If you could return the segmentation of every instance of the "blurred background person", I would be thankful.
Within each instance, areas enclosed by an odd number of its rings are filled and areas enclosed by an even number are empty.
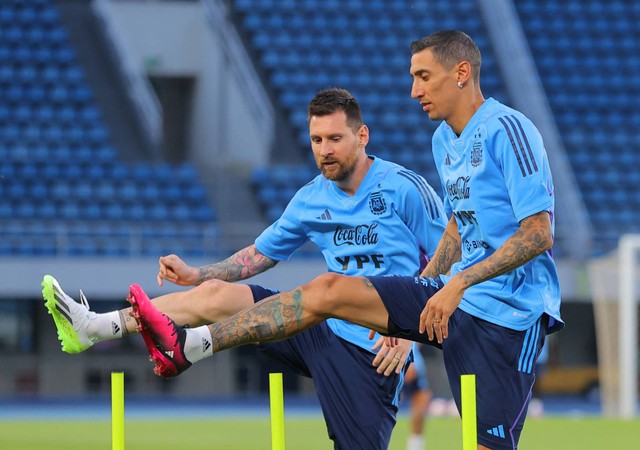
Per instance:
[[[425,449],[426,439],[425,435],[426,429],[426,422],[428,411],[432,397],[432,392],[429,386],[426,363],[421,351],[421,345],[417,345],[414,354],[414,362],[409,366],[405,375],[405,384],[403,388],[402,397],[402,402],[408,402],[409,406],[410,433],[408,437],[406,450],[421,450]]]

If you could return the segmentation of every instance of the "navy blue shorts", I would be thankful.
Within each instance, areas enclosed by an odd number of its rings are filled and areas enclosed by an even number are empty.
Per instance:
[[[478,427],[478,443],[493,449],[516,449],[523,425],[535,377],[533,370],[544,341],[547,316],[542,316],[529,330],[519,331],[509,329],[472,316],[458,308],[449,319],[449,337],[443,341],[443,357],[453,396],[460,411],[460,375],[465,374],[476,374],[476,386]],[[368,277],[380,295],[389,313],[389,330],[391,334],[431,344],[426,335],[418,333],[419,317],[428,300],[443,285],[440,280],[411,277],[388,276],[384,277]]]
[[[377,449],[384,450],[388,448],[393,428],[396,422],[397,407],[392,403],[402,387],[402,377],[394,373],[388,377],[377,373],[372,364],[375,355],[336,336],[324,321],[286,340],[272,343],[260,344],[259,348],[266,354],[284,363],[298,373],[313,379],[330,438],[334,441],[334,449],[345,450],[360,449],[364,450]],[[255,285],[250,285],[255,302],[279,292]]]

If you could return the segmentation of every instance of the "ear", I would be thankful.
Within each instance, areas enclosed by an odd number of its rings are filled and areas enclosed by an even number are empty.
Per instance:
[[[461,82],[464,85],[472,78],[471,73],[471,67],[469,61],[461,61],[457,66],[457,81]]]
[[[363,124],[358,131],[357,136],[358,134],[358,141],[360,146],[364,148],[368,144],[369,140],[369,130],[367,126]]]

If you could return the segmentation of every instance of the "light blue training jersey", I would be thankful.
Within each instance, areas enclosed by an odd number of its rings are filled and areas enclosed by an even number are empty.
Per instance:
[[[518,229],[520,221],[542,211],[549,211],[553,227],[554,191],[549,164],[541,136],[531,121],[519,112],[489,97],[477,111],[458,137],[446,122],[442,122],[433,135],[432,145],[435,162],[442,182],[446,212],[455,216],[462,242],[462,260],[452,265],[451,276],[489,257]],[[550,316],[549,333],[564,326],[560,316],[560,289],[556,267],[550,250],[515,270],[468,288],[465,293],[459,307],[469,314],[514,330],[527,330],[544,312]]]
[[[328,271],[353,276],[402,275],[415,276],[434,253],[447,222],[441,199],[422,177],[400,165],[370,156],[374,161],[354,196],[350,196],[339,189],[335,183],[320,175],[296,192],[280,218],[264,231],[255,241],[256,248],[266,256],[277,261],[288,260],[297,249],[308,241],[315,243],[321,251],[325,259]],[[342,320],[328,319],[327,323],[336,335],[367,350],[371,348],[373,342],[368,339],[369,330]]]

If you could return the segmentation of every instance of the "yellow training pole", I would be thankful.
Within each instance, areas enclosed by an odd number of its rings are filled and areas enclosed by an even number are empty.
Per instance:
[[[124,372],[111,372],[111,379],[112,403],[112,450],[124,450]]]
[[[476,376],[472,375],[461,375],[461,386],[462,432],[463,450],[477,450],[477,422],[476,399]]]
[[[284,407],[283,388],[282,373],[269,373],[269,380],[270,402],[271,425],[272,445],[272,450],[285,450],[284,425]]]

